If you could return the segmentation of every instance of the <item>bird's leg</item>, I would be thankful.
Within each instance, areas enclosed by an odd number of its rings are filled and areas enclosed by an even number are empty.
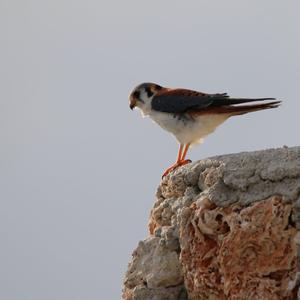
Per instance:
[[[186,160],[185,158],[189,148],[190,144],[189,142],[188,144],[186,144],[181,157],[180,161],[178,162],[179,164],[179,166],[181,166],[191,162],[192,161],[188,159]]]
[[[187,145],[180,144],[179,151],[178,150],[178,155],[176,163],[172,165],[172,166],[165,170],[165,171],[162,176],[163,177],[164,177],[169,174],[169,173],[175,169],[180,166],[182,166],[190,162],[190,160],[184,160],[184,159],[186,155],[190,144],[185,144]]]
[[[179,163],[182,159],[182,151],[184,147],[183,143],[182,145],[181,143],[179,149],[176,163]]]
[[[184,146],[185,145],[181,144],[180,145],[179,149],[176,163],[171,166],[165,170],[162,176],[162,178],[166,176],[168,174],[173,170],[178,167],[181,160],[182,154],[182,153]]]

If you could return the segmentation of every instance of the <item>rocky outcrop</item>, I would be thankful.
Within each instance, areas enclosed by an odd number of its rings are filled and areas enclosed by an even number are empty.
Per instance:
[[[284,148],[214,157],[187,165],[175,171],[163,179],[158,189],[155,203],[150,215],[149,228],[149,237],[139,243],[130,263],[124,280],[123,298],[128,300],[222,299],[300,299],[300,147],[290,148]]]

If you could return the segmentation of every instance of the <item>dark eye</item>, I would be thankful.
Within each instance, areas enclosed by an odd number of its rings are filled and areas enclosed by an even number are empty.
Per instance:
[[[140,96],[140,92],[139,91],[136,91],[133,93],[133,97],[138,99]]]

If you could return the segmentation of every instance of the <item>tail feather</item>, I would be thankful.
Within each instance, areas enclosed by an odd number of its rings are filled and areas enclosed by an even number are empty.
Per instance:
[[[271,101],[273,102],[247,105],[227,105],[215,107],[211,107],[204,108],[200,110],[194,111],[190,111],[189,114],[193,115],[197,115],[218,114],[226,114],[230,116],[240,115],[261,110],[276,108],[281,104],[281,101]]]
[[[281,102],[282,101],[271,101],[273,102],[259,104],[249,105],[234,106],[230,106],[226,107],[228,113],[230,113],[233,115],[240,115],[245,114],[251,112],[268,109],[276,108],[280,106]]]
[[[277,100],[274,98],[232,98],[221,96],[223,97],[216,97],[210,105],[211,106],[215,106],[213,107],[220,106],[233,105],[245,103],[262,101],[266,101]]]

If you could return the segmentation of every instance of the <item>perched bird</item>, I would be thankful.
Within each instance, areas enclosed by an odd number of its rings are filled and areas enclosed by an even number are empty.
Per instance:
[[[180,145],[178,153],[177,161],[163,173],[163,177],[176,168],[191,162],[185,158],[190,146],[202,142],[203,138],[211,133],[221,124],[230,117],[256,111],[278,107],[281,101],[271,101],[276,98],[258,98],[254,99],[244,98],[231,98],[225,93],[209,94],[191,90],[179,88],[166,88],[154,83],[143,83],[134,88],[129,97],[129,104],[131,109],[136,107],[140,109],[143,116],[148,116],[156,123],[166,130],[172,133],[176,138]],[[262,101],[270,100],[271,102],[242,105],[238,104]]]

